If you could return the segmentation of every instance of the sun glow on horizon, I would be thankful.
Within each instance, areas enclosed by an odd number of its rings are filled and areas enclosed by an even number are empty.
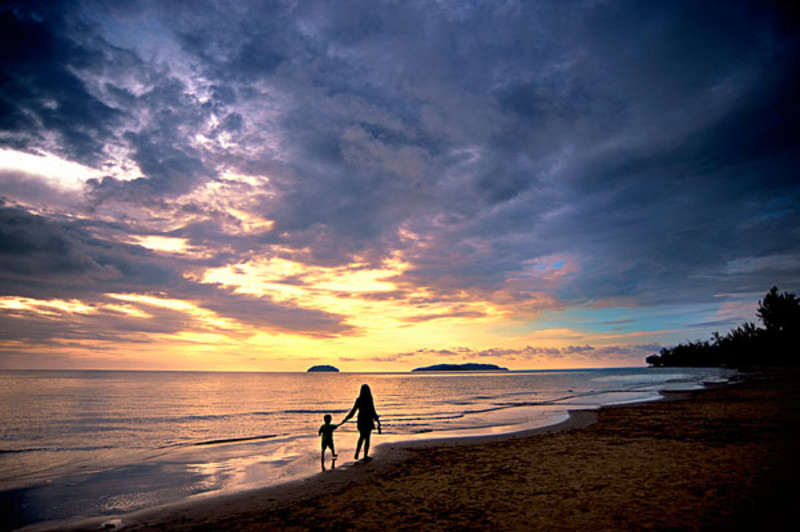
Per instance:
[[[397,255],[376,267],[360,262],[334,267],[311,266],[283,258],[259,259],[207,270],[199,280],[204,283],[215,284],[242,294],[269,298],[277,302],[295,305],[302,308],[315,309],[345,316],[348,322],[372,334],[378,331],[396,328],[406,329],[413,323],[443,320],[480,322],[497,320],[507,315],[506,311],[490,301],[465,296],[444,298],[423,287],[410,285],[401,278],[409,265]]]
[[[63,338],[53,338],[49,344],[54,353],[65,352],[86,367],[107,367],[257,371],[300,371],[315,363],[331,363],[346,371],[404,371],[416,367],[440,362],[482,361],[516,369],[550,369],[629,365],[642,358],[643,351],[682,330],[652,328],[624,330],[625,319],[607,330],[587,330],[595,314],[603,321],[621,312],[607,307],[539,319],[523,312],[514,316],[514,302],[501,294],[496,301],[463,291],[446,297],[423,286],[413,285],[405,276],[410,265],[398,254],[377,265],[358,260],[342,266],[313,266],[285,258],[254,259],[195,273],[199,282],[217,286],[224,292],[267,301],[292,309],[324,312],[348,327],[339,332],[316,334],[309,330],[254,325],[207,308],[203,301],[172,297],[166,293],[105,293],[105,300],[88,303],[77,299],[0,298],[0,312],[16,319],[37,319],[63,322],[69,333]],[[155,239],[148,243],[176,253],[186,244],[182,239]],[[2,351],[48,352],[45,346],[6,343]],[[108,327],[110,331],[94,340],[79,331]]]
[[[531,328],[531,318],[526,311],[514,318],[516,301],[509,294],[494,294],[495,300],[463,291],[452,294],[435,293],[431,288],[413,284],[405,276],[410,266],[399,253],[376,265],[359,259],[341,266],[310,265],[282,257],[249,260],[185,275],[194,281],[219,287],[223,291],[291,308],[324,312],[350,327],[340,332],[321,335],[309,331],[257,326],[206,308],[201,300],[191,301],[161,293],[105,293],[105,300],[89,304],[78,300],[43,300],[7,297],[0,299],[0,309],[13,315],[28,315],[54,320],[87,319],[78,328],[96,327],[109,322],[122,329],[114,333],[117,343],[80,337],[69,342],[58,341],[59,350],[72,350],[101,366],[120,363],[117,358],[99,353],[115,353],[134,345],[138,355],[128,362],[141,370],[153,356],[153,367],[180,369],[219,369],[249,371],[297,371],[312,363],[328,363],[358,371],[402,370],[443,361],[485,361],[518,369],[535,368],[594,367],[598,363],[590,355],[603,352],[605,365],[630,365],[629,358],[614,354],[613,340],[634,340],[637,334],[605,333],[588,334],[572,327]],[[140,245],[165,253],[184,253],[189,247],[186,239],[154,236],[141,238]],[[139,333],[127,333],[125,319],[153,324]],[[575,347],[593,343],[599,350]],[[169,352],[169,361],[160,359]],[[658,336],[658,332],[638,334]]]

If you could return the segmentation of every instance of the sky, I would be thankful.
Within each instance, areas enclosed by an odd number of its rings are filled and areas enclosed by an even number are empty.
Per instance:
[[[402,371],[434,363],[482,362],[518,369],[638,366],[657,349],[754,321],[758,301],[773,285],[797,294],[800,282],[800,18],[789,2],[647,1],[194,1],[30,0],[0,4],[0,369],[101,369],[303,371],[314,364],[332,364],[344,371]]]

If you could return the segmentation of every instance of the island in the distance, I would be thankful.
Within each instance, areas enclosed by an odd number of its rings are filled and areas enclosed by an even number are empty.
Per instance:
[[[509,371],[508,369],[491,364],[471,363],[467,363],[463,364],[438,364],[430,366],[412,369],[413,372],[430,371]]]
[[[306,372],[339,372],[339,369],[333,366],[329,365],[316,365],[309,368]]]

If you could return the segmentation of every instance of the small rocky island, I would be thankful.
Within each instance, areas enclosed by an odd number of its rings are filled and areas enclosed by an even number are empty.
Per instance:
[[[412,372],[433,371],[509,371],[508,369],[491,364],[469,363],[463,364],[438,364],[430,366],[413,369]]]
[[[306,372],[339,372],[339,369],[333,366],[329,365],[316,365],[309,368]]]

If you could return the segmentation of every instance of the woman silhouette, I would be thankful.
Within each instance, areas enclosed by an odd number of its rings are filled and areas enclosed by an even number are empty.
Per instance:
[[[358,409],[357,425],[359,433],[359,437],[355,454],[355,458],[357,461],[363,443],[364,449],[364,459],[368,458],[371,433],[375,426],[374,422],[376,421],[378,432],[381,433],[381,429],[379,417],[376,411],[370,387],[366,384],[362,384],[359,395],[355,402],[353,407],[341,423],[342,424],[352,418]]]

